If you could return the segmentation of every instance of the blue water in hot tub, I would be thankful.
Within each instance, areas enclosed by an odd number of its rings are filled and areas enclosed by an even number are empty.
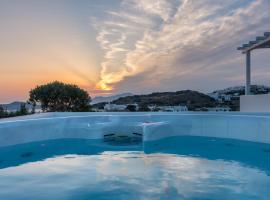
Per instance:
[[[92,200],[106,199],[110,200],[119,199],[127,200],[148,199],[177,199],[200,200],[270,200],[270,145],[233,140],[201,137],[173,137],[156,141],[148,142],[144,144],[129,144],[115,145],[96,140],[66,139],[37,142],[0,148],[0,200]]]

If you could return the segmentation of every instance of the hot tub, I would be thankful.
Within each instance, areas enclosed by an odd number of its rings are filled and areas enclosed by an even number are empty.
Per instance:
[[[0,199],[45,199],[171,199],[268,199],[270,195],[270,114],[253,113],[129,113],[47,113],[0,120]]]

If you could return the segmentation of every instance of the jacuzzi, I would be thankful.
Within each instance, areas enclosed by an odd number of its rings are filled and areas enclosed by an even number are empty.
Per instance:
[[[124,113],[45,113],[0,120],[0,199],[17,200],[64,200],[105,199],[112,200],[127,199],[131,200],[144,199],[179,199],[244,200],[251,199],[268,200],[270,195],[270,113],[199,113],[195,112],[179,113]]]

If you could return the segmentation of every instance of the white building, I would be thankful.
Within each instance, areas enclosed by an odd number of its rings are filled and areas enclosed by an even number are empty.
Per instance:
[[[225,95],[221,95],[222,100],[225,101],[231,101],[231,95],[227,95],[223,94]]]
[[[105,111],[125,111],[127,107],[127,105],[120,105],[108,103],[108,104],[105,105],[104,108]]]
[[[212,112],[227,112],[231,111],[231,108],[229,107],[209,107],[211,108],[207,108],[206,107],[207,111]]]
[[[188,110],[187,106],[159,106],[157,107],[159,111],[164,112],[184,112],[188,111]]]
[[[217,101],[219,100],[219,93],[215,92],[213,93],[208,93],[207,95],[211,97]]]
[[[231,101],[232,97],[232,95],[222,94],[223,93],[213,92],[215,93],[210,93],[207,95],[213,98],[217,101],[221,103],[224,102],[226,102]]]

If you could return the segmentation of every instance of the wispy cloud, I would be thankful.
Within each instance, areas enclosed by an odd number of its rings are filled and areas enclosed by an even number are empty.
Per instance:
[[[104,51],[104,60],[101,65],[100,81],[98,87],[105,89],[111,89],[116,86],[119,89],[124,89],[129,85],[138,86],[138,80],[145,86],[146,90],[150,90],[154,88],[176,88],[180,83],[183,86],[190,84],[190,87],[197,87],[196,84],[200,84],[205,77],[210,76],[223,76],[218,80],[213,77],[213,83],[223,84],[227,80],[233,80],[230,76],[235,76],[239,77],[242,72],[239,68],[241,64],[240,53],[237,53],[235,49],[237,45],[266,30],[270,25],[269,15],[270,2],[266,0],[244,0],[240,1],[228,0],[200,0],[127,0],[122,2],[120,10],[110,10],[106,11],[107,16],[105,20],[101,21],[96,21],[98,32],[97,40]],[[146,88],[147,83],[152,88]],[[199,85],[204,89],[205,85]],[[209,80],[204,82],[209,84]]]

